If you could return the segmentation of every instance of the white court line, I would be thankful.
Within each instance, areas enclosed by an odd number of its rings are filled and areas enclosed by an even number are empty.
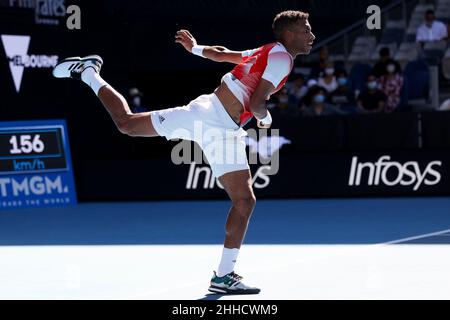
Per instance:
[[[446,229],[446,230],[439,231],[425,234],[409,237],[396,240],[394,240],[382,243],[376,244],[377,245],[394,244],[398,243],[405,242],[418,239],[429,237],[444,234],[450,232],[450,229]]]
[[[371,250],[373,248],[380,247],[391,244],[396,244],[413,240],[444,234],[450,232],[450,229],[444,230],[408,237],[390,241],[370,244],[350,244],[350,246],[355,246],[355,252],[363,252],[367,250]],[[300,261],[304,260],[304,258],[300,258],[302,259],[292,260],[287,263],[283,263],[271,264],[270,267],[266,267],[267,270],[273,270],[281,267],[285,267],[299,262]],[[330,258],[331,256],[346,255],[347,253],[340,253],[338,252],[331,255],[327,253],[323,255],[316,256],[312,259],[306,259],[307,261],[311,261],[321,259],[325,257]],[[300,245],[301,246],[306,244],[286,244],[294,246]],[[269,246],[272,244],[258,244],[264,246]]]

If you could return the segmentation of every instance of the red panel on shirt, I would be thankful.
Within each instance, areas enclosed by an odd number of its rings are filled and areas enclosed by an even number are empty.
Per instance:
[[[267,44],[259,48],[250,56],[244,57],[242,62],[234,68],[231,72],[239,81],[247,87],[251,96],[259,83],[266,68],[269,54],[272,49],[277,43],[273,43]],[[240,121],[241,127],[253,117],[253,115],[248,105],[244,105],[244,111],[241,115]],[[288,74],[280,83],[271,94],[272,94],[280,90],[288,79]]]

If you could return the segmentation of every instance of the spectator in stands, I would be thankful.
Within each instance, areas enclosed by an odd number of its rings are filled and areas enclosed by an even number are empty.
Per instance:
[[[417,29],[416,36],[416,42],[422,43],[422,45],[426,42],[434,41],[447,40],[448,36],[448,31],[447,27],[443,22],[435,20],[434,11],[432,10],[427,10],[425,14],[425,22]]]
[[[336,72],[336,75],[338,87],[329,95],[328,102],[336,106],[341,110],[349,112],[357,112],[357,110],[354,91],[353,93],[348,86],[348,73],[344,70],[340,70]]]
[[[289,94],[289,90],[287,86],[285,86],[273,96],[272,96],[268,103],[268,109],[270,104],[274,104],[273,106],[274,110],[277,114],[282,115],[294,116],[299,115],[300,111],[298,107],[298,102],[296,105],[292,100]]]
[[[368,113],[379,113],[384,111],[385,107],[386,99],[386,95],[379,89],[379,85],[376,77],[372,73],[368,78],[366,83],[367,89],[363,90],[359,95],[357,99],[357,105],[361,112]]]
[[[338,86],[336,81],[334,65],[332,62],[328,62],[326,65],[325,71],[323,76],[318,79],[318,85],[324,88],[329,93],[333,92],[337,87]]]
[[[298,105],[299,102],[302,97],[304,97],[308,90],[307,84],[306,86],[305,83],[305,77],[300,74],[295,77],[295,78],[292,85],[289,90],[289,96],[290,102],[294,105]]]
[[[388,73],[386,71],[386,66],[391,63],[395,64],[396,70],[396,72],[400,73],[401,71],[401,67],[399,63],[393,59],[392,59],[390,55],[390,51],[388,47],[384,47],[379,50],[379,59],[373,68],[373,74],[378,78]]]
[[[139,113],[146,112],[150,111],[146,107],[142,105],[142,101],[141,100],[143,96],[143,94],[139,89],[135,88],[130,88],[129,93],[130,100],[129,103],[132,112],[135,113]]]
[[[383,75],[380,79],[380,88],[386,96],[387,98],[385,106],[385,112],[391,112],[395,110],[398,106],[400,102],[400,96],[403,85],[403,78],[397,69],[394,63],[389,63],[386,67],[386,75]]]
[[[307,101],[305,101],[307,107],[303,109],[302,114],[305,116],[319,116],[335,114],[342,114],[346,113],[342,111],[336,107],[329,104],[325,102],[326,96],[326,92],[325,88],[318,86],[312,86],[305,97],[307,97]]]
[[[310,99],[311,88],[317,86],[317,80],[313,78],[310,78],[307,83],[307,91],[305,95],[299,100],[298,105],[298,110],[302,113],[306,108],[309,105],[311,98]]]
[[[326,46],[324,46],[320,48],[319,53],[319,60],[315,63],[312,65],[311,70],[310,77],[313,78],[317,78],[323,75],[327,64],[329,61],[329,55],[328,50]]]
[[[288,90],[286,86],[284,86],[277,94],[278,104],[277,102],[277,107],[280,109],[285,110],[289,108],[289,97]]]

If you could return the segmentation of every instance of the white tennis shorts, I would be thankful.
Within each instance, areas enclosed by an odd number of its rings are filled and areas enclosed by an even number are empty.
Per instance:
[[[213,93],[208,95],[203,95],[192,101],[187,106],[178,107],[151,112],[151,119],[153,126],[158,134],[164,137],[168,140],[175,139],[181,139],[194,141],[198,143],[202,150],[210,166],[215,177],[219,177],[229,172],[249,169],[246,152],[246,145],[244,139],[246,133],[230,116],[216,95]]]

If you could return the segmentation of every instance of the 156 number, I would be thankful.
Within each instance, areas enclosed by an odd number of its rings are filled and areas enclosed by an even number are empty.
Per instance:
[[[37,153],[41,153],[44,151],[45,147],[44,143],[40,139],[40,135],[36,135],[32,137],[31,135],[20,135],[18,140],[17,136],[13,135],[9,141],[13,148],[9,150],[11,154],[19,154],[23,153],[27,154],[33,152]]]

